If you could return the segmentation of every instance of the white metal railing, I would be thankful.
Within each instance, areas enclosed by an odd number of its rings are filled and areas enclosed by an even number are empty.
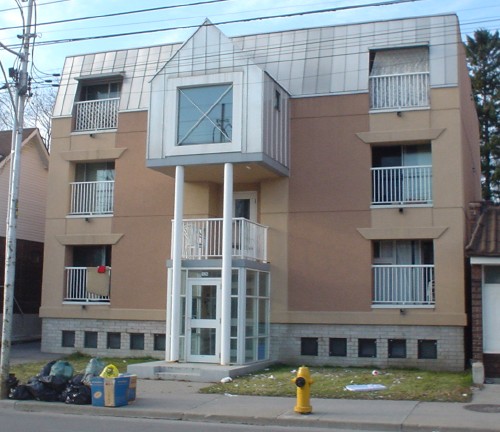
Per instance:
[[[70,183],[71,189],[70,215],[98,215],[113,214],[114,197],[114,180],[109,181],[75,182]]]
[[[372,168],[372,204],[383,205],[432,203],[432,166],[427,165],[423,166],[414,166],[379,168]]]
[[[435,305],[434,265],[373,265],[373,279],[374,283],[373,302],[374,305]]]
[[[412,73],[370,76],[369,78],[370,94],[370,109],[393,109],[421,107],[425,107],[429,106],[429,72],[418,72]]]
[[[183,232],[182,255],[182,259],[201,259],[218,258],[222,257],[222,218],[213,218],[209,219],[189,219],[183,220]],[[268,227],[250,221],[244,218],[234,218],[232,224],[232,256],[237,258],[254,260],[267,262],[267,235]]]
[[[70,301],[100,303],[98,302],[109,303],[109,296],[103,296],[94,294],[87,291],[87,267],[66,267],[66,290],[64,298],[64,301]]]
[[[113,129],[117,128],[119,98],[106,99],[76,102],[75,104],[76,108],[75,131],[90,131],[108,129]]]

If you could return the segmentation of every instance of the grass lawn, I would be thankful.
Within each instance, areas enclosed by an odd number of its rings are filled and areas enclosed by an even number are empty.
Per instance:
[[[314,382],[311,388],[311,398],[320,398],[394,400],[442,401],[449,402],[469,402],[472,398],[472,377],[470,371],[459,373],[401,369],[378,370],[378,375],[374,376],[370,368],[352,368],[310,367],[310,373]],[[293,366],[277,365],[256,373],[236,378],[231,383],[210,385],[201,389],[201,393],[226,393],[236,395],[249,395],[295,397],[297,388],[291,381],[297,376]],[[21,383],[25,383],[30,377],[38,375],[41,369],[47,362],[34,362],[11,366],[10,372],[15,374]],[[114,364],[122,373],[126,371],[127,365],[131,364],[158,360],[151,358],[106,358],[101,358],[104,364]],[[77,353],[72,355],[60,358],[68,361],[74,367],[74,374],[83,373],[91,357]],[[367,392],[347,391],[345,387],[351,384],[383,384],[387,389]]]
[[[361,368],[310,367],[310,373],[314,382],[311,388],[311,398],[318,398],[397,400],[442,401],[451,402],[469,402],[472,397],[472,378],[470,372],[457,373],[399,369],[379,370],[376,376],[372,375],[373,369]],[[225,393],[237,395],[282,396],[296,397],[296,387],[291,381],[297,375],[293,367],[281,365],[272,367],[260,372],[237,378],[230,383],[213,385],[202,389],[202,393]],[[349,391],[344,387],[351,384],[383,384],[387,389],[367,392]]]

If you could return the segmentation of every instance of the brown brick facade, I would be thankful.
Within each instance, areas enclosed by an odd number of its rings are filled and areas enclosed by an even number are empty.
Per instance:
[[[471,313],[472,335],[472,356],[474,361],[483,361],[483,333],[482,310],[482,265],[471,265]]]

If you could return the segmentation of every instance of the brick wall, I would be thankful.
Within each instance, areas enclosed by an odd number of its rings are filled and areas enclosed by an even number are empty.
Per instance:
[[[271,330],[271,359],[287,363],[314,365],[351,366],[363,366],[383,368],[392,367],[413,367],[425,369],[459,371],[464,370],[465,361],[464,356],[464,329],[460,327],[443,326],[439,327],[429,326],[384,326],[344,325],[310,325],[306,326],[291,324],[274,324]],[[418,359],[418,340],[437,340],[437,359]],[[358,340],[365,339],[376,339],[376,346],[377,356],[373,358],[358,357]],[[347,355],[343,357],[334,357],[329,355],[329,338],[347,338]],[[388,351],[389,339],[406,339],[406,358],[389,358]],[[301,339],[305,337],[318,338],[318,356],[301,356]]]

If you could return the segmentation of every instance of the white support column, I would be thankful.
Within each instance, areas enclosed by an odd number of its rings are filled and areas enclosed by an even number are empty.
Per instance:
[[[181,316],[180,306],[181,284],[181,267],[183,232],[183,212],[184,190],[184,166],[176,166],[175,187],[174,212],[173,234],[172,267],[172,283],[171,296],[170,300],[171,306],[166,309],[171,311],[170,317],[167,316],[167,320],[170,319],[170,352],[169,361],[179,361],[179,355],[180,316]]]
[[[232,230],[233,208],[233,165],[227,162],[224,167],[224,188],[223,211],[223,234],[222,257],[222,284],[221,307],[221,358],[220,362],[222,366],[230,364],[230,337],[231,315],[231,292],[232,270]]]

